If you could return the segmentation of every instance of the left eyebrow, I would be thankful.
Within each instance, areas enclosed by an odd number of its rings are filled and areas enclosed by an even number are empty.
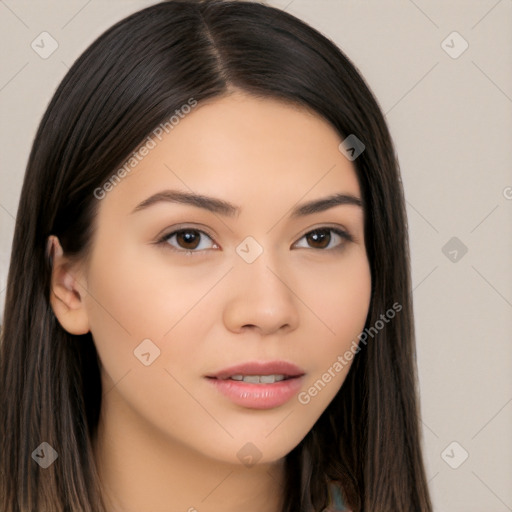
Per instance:
[[[164,202],[188,204],[200,208],[223,215],[232,217],[240,213],[242,208],[220,199],[193,193],[175,190],[165,190],[157,193],[144,200],[135,207],[131,213],[140,211],[160,202]],[[361,199],[351,194],[343,193],[338,193],[322,198],[313,200],[299,205],[292,209],[290,217],[295,218],[325,211],[336,206],[345,205],[352,205],[362,208],[363,206]]]

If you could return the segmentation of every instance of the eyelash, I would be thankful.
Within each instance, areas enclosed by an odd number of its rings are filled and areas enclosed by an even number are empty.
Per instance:
[[[190,227],[185,227],[173,231],[160,237],[155,244],[159,245],[166,246],[171,250],[177,253],[180,253],[186,256],[204,255],[205,250],[194,250],[178,249],[172,246],[169,242],[170,238],[180,233],[189,231],[199,233],[205,235],[213,241],[213,239],[209,234],[202,230]],[[346,243],[355,241],[350,233],[339,228],[325,226],[323,227],[316,228],[304,234],[299,240],[301,240],[309,235],[318,232],[332,232],[339,236],[343,241],[333,248],[327,249],[308,247],[310,249],[321,251],[335,251],[343,249]]]

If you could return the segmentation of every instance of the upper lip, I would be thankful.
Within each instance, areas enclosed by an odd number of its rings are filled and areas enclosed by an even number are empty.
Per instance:
[[[287,377],[298,377],[304,375],[305,372],[299,367],[294,364],[284,361],[270,361],[266,362],[258,361],[248,362],[235,365],[225,368],[214,374],[207,375],[207,377],[219,379],[227,379],[234,375],[284,375]]]

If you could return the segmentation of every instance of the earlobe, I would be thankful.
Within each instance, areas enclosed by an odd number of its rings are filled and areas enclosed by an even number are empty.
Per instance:
[[[90,331],[87,313],[84,300],[87,293],[85,289],[80,283],[77,273],[73,270],[69,259],[64,256],[62,248],[57,237],[53,235],[49,235],[47,242],[47,256],[52,265],[52,269],[50,289],[50,303],[54,313],[61,326],[70,333],[76,335],[85,334]]]

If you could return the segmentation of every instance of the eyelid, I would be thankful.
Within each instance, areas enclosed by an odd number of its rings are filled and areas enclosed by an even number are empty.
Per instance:
[[[221,246],[215,240],[215,235],[210,234],[206,228],[194,226],[193,224],[185,224],[181,225],[172,226],[171,230],[164,230],[163,234],[158,236],[157,239],[154,243],[157,245],[164,245],[174,252],[188,255],[197,254],[204,254],[207,250],[196,250],[178,249],[169,244],[168,241],[171,237],[175,235],[181,231],[185,231],[189,230],[198,232],[202,235],[205,235],[212,240],[213,244],[219,247]]]
[[[327,252],[339,250],[343,249],[347,243],[350,243],[356,241],[355,237],[351,233],[349,230],[344,227],[337,225],[333,226],[323,224],[316,227],[308,228],[297,240],[294,244],[295,245],[299,242],[306,236],[312,233],[319,231],[330,231],[334,233],[342,239],[342,242],[335,246],[329,249],[315,249],[318,251]],[[304,249],[311,249],[316,250],[312,247],[307,247]]]
[[[297,239],[297,242],[305,236],[315,231],[330,230],[349,240],[354,241],[355,239],[350,230],[345,227],[345,226],[337,224],[332,225],[328,224],[319,224],[319,225],[307,228]]]

